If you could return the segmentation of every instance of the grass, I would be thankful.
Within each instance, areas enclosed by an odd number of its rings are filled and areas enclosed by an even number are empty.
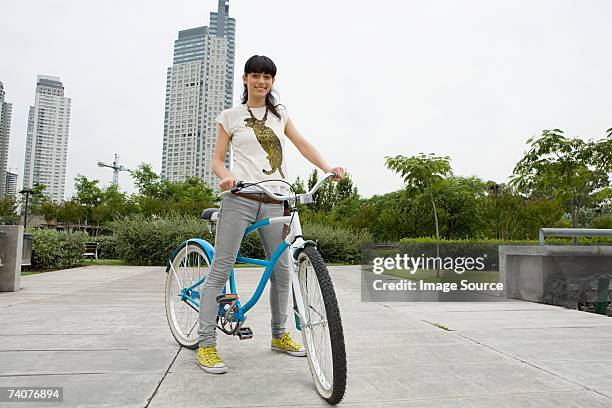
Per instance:
[[[118,266],[129,265],[129,264],[119,259],[97,259],[99,260],[89,258],[85,259],[83,264],[84,266],[95,265],[101,265]]]
[[[433,322],[433,326],[440,328],[444,330],[449,331],[448,327],[440,323],[435,322],[434,324]]]
[[[129,264],[122,260],[118,259],[100,259],[96,260],[94,259],[88,258],[83,260],[83,264],[75,267],[84,266],[98,265],[113,266],[129,266]],[[55,270],[41,270],[23,271],[22,269],[21,276],[25,276],[29,275],[57,271]],[[258,265],[244,264],[238,264],[238,263],[234,265],[234,268],[261,268],[263,267]],[[348,265],[342,263],[328,263],[327,266],[337,266]]]
[[[72,267],[75,268],[84,266],[97,265],[107,265],[112,266],[129,265],[122,260],[114,259],[97,259],[99,260],[91,259],[84,259],[82,264]],[[62,268],[64,269],[41,270],[21,270],[21,276],[24,276],[36,274],[50,272],[67,269],[73,269],[71,268]]]
[[[22,270],[21,272],[21,276],[33,275],[42,273],[53,272],[61,270],[77,268],[85,265],[78,265],[71,268],[58,269],[46,270]]]

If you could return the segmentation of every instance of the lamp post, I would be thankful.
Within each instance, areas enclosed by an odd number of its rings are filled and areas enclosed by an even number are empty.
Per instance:
[[[27,226],[28,205],[29,200],[29,196],[33,194],[33,193],[32,189],[24,189],[19,192],[21,194],[25,194],[26,199],[25,200],[25,206],[24,225],[24,231]]]

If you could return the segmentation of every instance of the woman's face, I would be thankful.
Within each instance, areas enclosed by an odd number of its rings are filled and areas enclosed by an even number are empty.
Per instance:
[[[247,87],[248,95],[256,97],[264,98],[272,88],[274,82],[274,78],[270,74],[260,73],[250,73],[243,76],[243,80]]]

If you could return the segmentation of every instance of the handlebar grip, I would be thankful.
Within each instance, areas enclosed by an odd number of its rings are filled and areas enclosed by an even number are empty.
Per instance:
[[[230,191],[233,193],[235,193],[241,190],[244,186],[242,181],[236,181],[234,187],[232,187]]]

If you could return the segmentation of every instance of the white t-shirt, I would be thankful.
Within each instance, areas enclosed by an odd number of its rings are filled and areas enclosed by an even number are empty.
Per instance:
[[[255,182],[278,179],[289,182],[286,163],[285,150],[285,135],[284,131],[288,118],[287,112],[281,107],[277,108],[281,118],[277,117],[269,111],[265,123],[262,122],[267,107],[251,108],[255,121],[247,109],[246,104],[241,104],[232,108],[225,110],[216,118],[216,122],[221,124],[231,138],[230,143],[232,150],[233,164],[231,172],[238,181]],[[274,193],[285,194],[289,189],[286,183],[270,181],[262,184]],[[254,186],[243,191],[260,191]]]

